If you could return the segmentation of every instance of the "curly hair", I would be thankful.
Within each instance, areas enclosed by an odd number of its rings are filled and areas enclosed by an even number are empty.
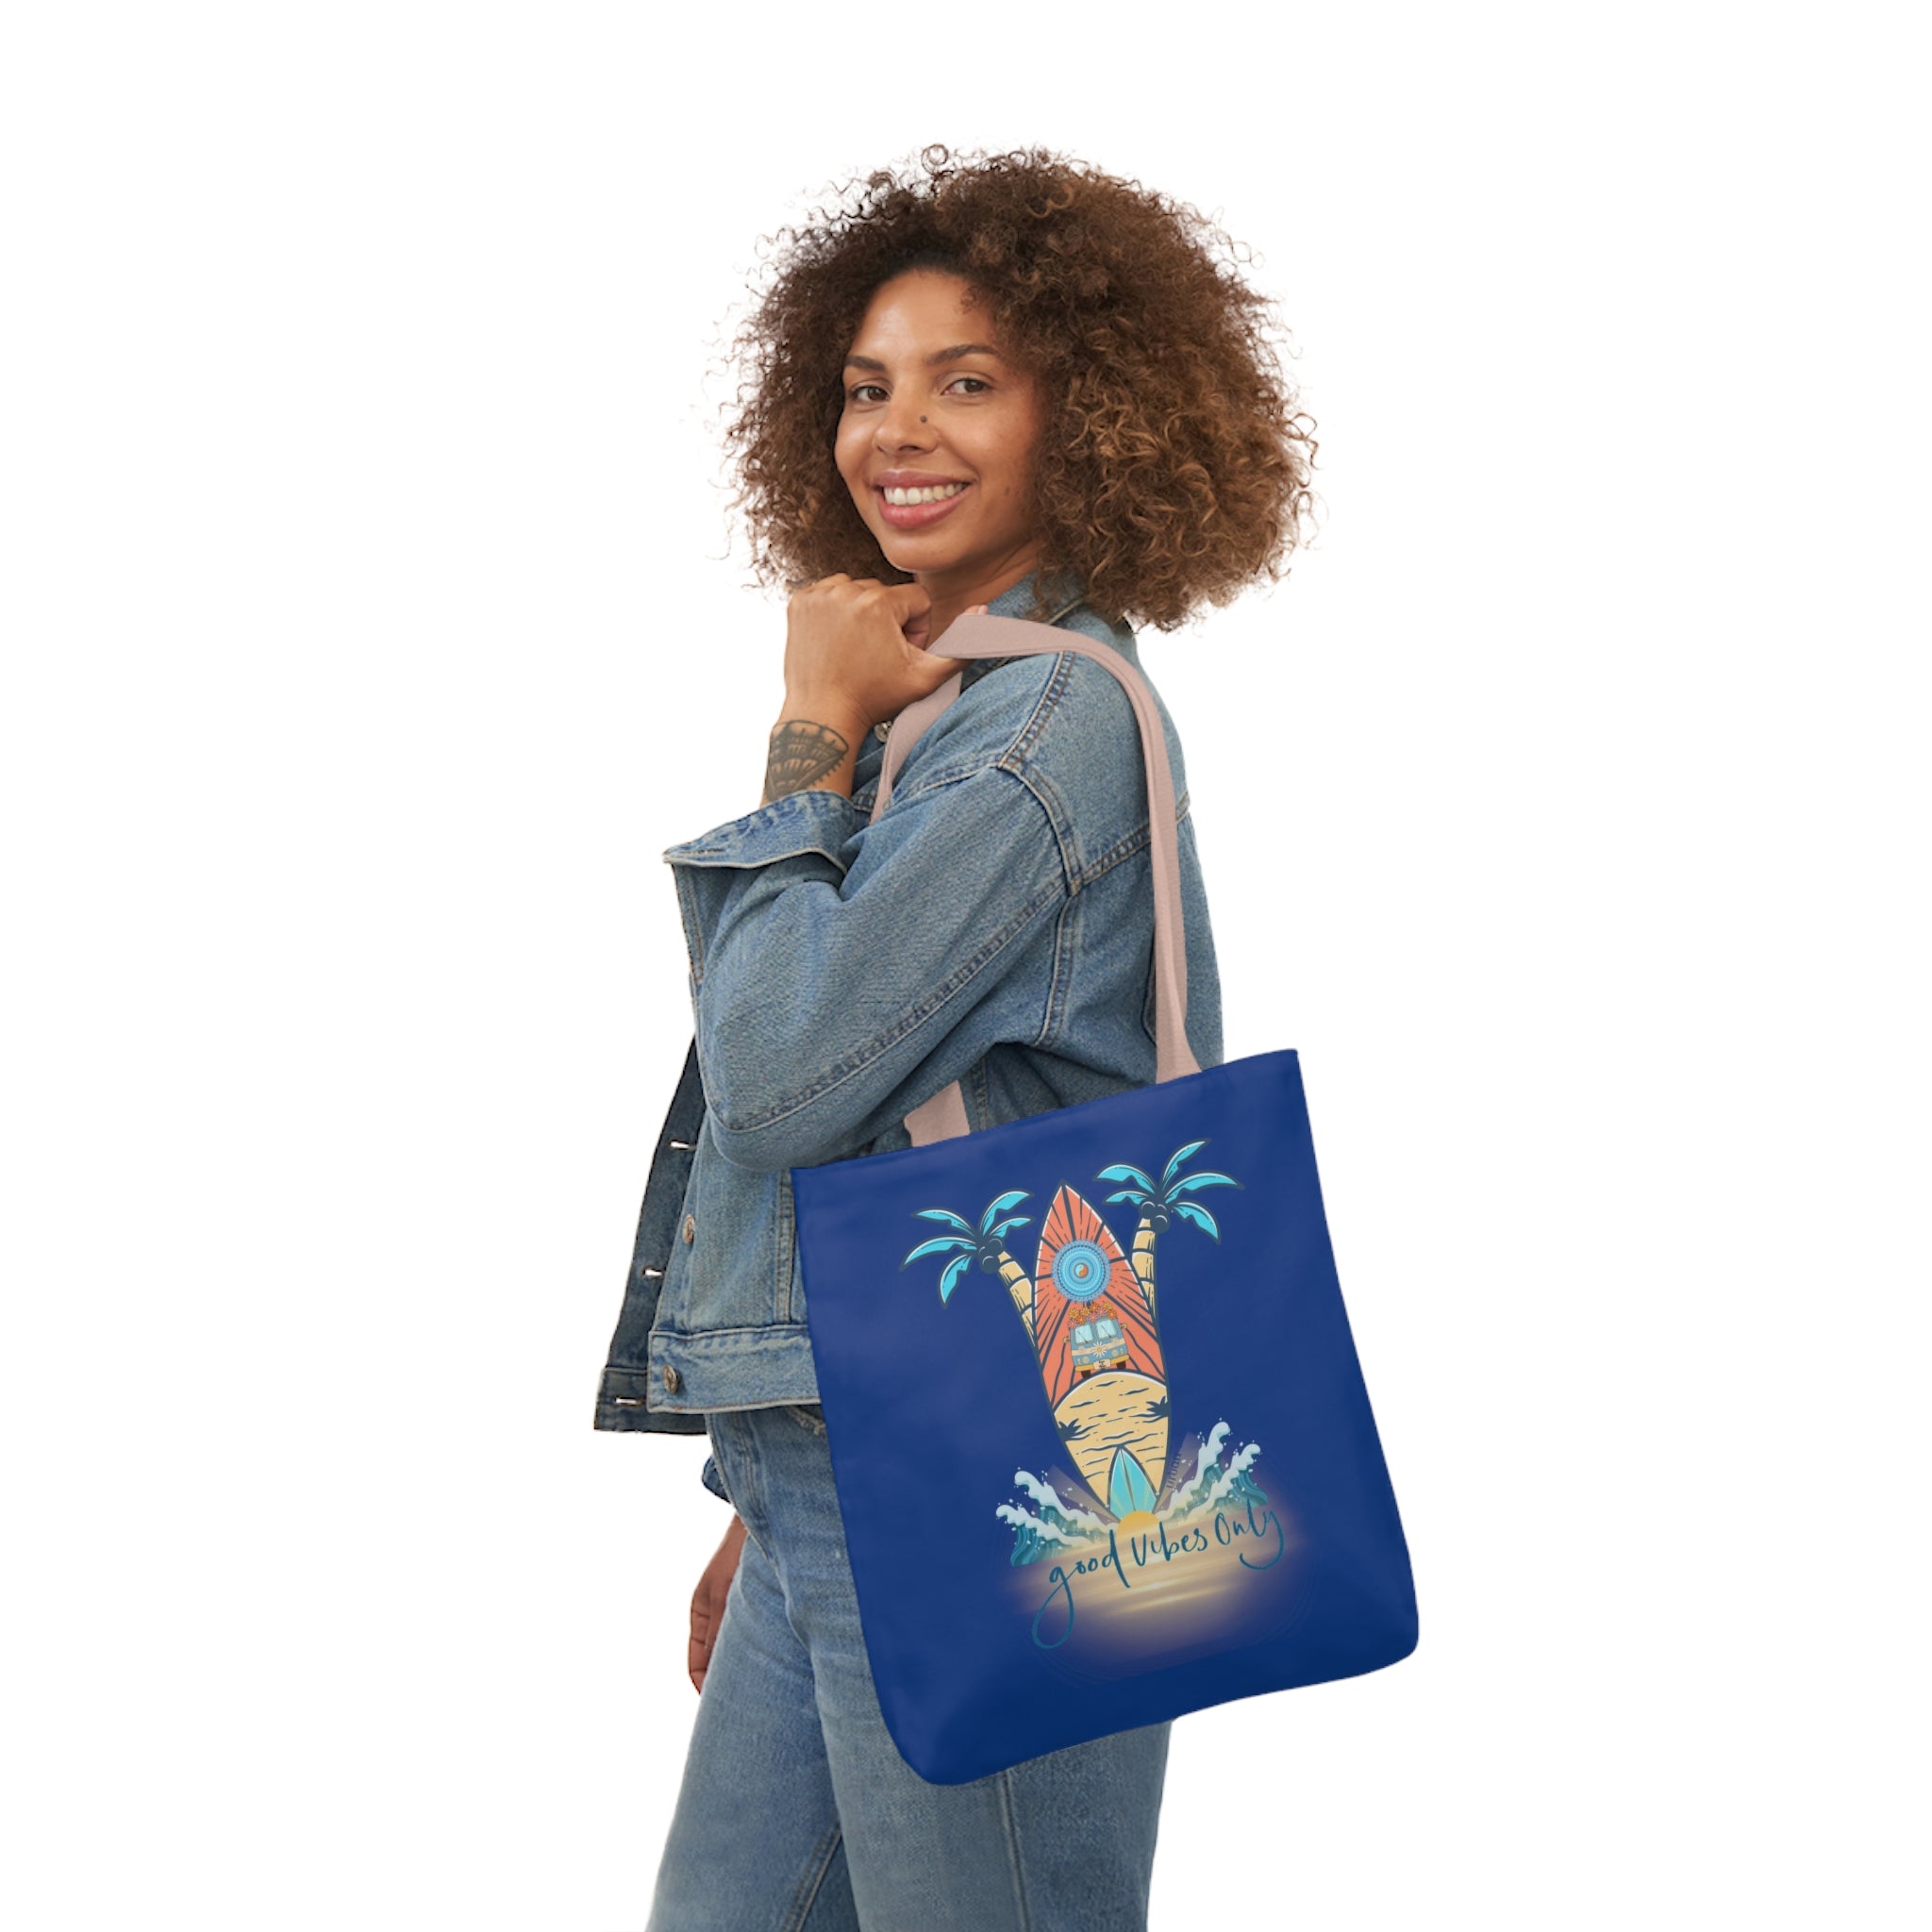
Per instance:
[[[961,158],[936,144],[919,155],[924,175],[873,172],[856,200],[763,241],[786,243],[732,348],[749,365],[724,441],[736,458],[757,577],[791,586],[837,573],[903,584],[854,504],[833,457],[843,400],[843,359],[877,287],[909,267],[941,267],[964,277],[1012,358],[1041,379],[1043,421],[1032,465],[1033,520],[1041,540],[1035,615],[1054,579],[1069,575],[1108,620],[1171,631],[1202,605],[1224,606],[1253,580],[1281,578],[1312,514],[1313,421],[1303,413],[1265,333],[1273,305],[1215,258],[1209,242],[1231,242],[1192,208],[1041,149]]]

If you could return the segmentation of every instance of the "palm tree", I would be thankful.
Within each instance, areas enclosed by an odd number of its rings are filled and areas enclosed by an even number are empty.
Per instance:
[[[1158,1188],[1142,1171],[1124,1162],[1101,1170],[1098,1179],[1139,1183],[1107,1196],[1109,1202],[1127,1201],[1141,1208],[1141,1217],[1132,1246],[1131,1264],[1144,1294],[1148,1313],[1158,1331],[1155,1258],[1156,1239],[1178,1217],[1196,1224],[1219,1241],[1219,1228],[1212,1216],[1197,1203],[1179,1198],[1191,1190],[1220,1185],[1243,1186],[1224,1174],[1208,1171],[1179,1177],[1180,1164],[1208,1143],[1205,1139],[1182,1145],[1167,1162]]]
[[[948,1300],[960,1276],[976,1257],[982,1269],[1001,1274],[1031,1345],[1034,1340],[1032,1288],[1024,1270],[1004,1251],[1004,1236],[1009,1228],[1029,1224],[1030,1217],[1001,1216],[1027,1196],[1024,1191],[1010,1191],[999,1196],[985,1208],[976,1229],[973,1224],[950,1210],[939,1208],[917,1210],[917,1217],[950,1224],[958,1232],[927,1241],[913,1249],[900,1263],[902,1269],[912,1260],[931,1254],[959,1250],[941,1273],[940,1291],[942,1303]]]

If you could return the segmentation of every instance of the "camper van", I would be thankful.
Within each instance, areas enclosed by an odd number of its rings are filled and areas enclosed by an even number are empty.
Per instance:
[[[1076,1377],[1083,1377],[1105,1369],[1124,1366],[1128,1358],[1128,1351],[1119,1322],[1108,1314],[1097,1313],[1094,1317],[1077,1324],[1072,1332],[1072,1350]]]

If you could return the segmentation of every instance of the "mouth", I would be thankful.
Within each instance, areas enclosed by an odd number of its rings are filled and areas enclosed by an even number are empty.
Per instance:
[[[939,500],[907,505],[895,505],[889,502],[882,488],[875,487],[874,491],[882,519],[891,527],[901,529],[923,528],[937,523],[951,512],[972,487],[968,482]]]

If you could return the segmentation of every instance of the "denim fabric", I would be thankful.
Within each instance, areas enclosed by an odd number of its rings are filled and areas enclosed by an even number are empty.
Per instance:
[[[791,1404],[708,1415],[714,1457],[747,1531],[705,1681],[646,1932],[1143,1932],[1172,1725],[1164,1721],[1051,1753],[961,1785],[928,1784],[902,1759],[883,1722],[864,1646],[820,1410]]]
[[[903,1116],[957,1078],[974,1130],[1151,1083],[1155,1076],[1152,888],[1144,770],[1129,696],[1103,667],[1070,652],[968,662],[960,693],[904,758],[888,809],[868,824],[885,746],[870,733],[857,761],[852,798],[819,787],[791,793],[668,850],[686,941],[695,1034],[653,1157],[625,1291],[597,1397],[596,1428],[699,1434],[708,1414],[818,1401],[798,1267],[790,1169],[909,1146]],[[1219,978],[1179,737],[1156,690],[1174,785],[1187,952],[1189,1042],[1204,1069],[1224,1060]],[[1075,592],[1049,604],[1050,622],[1110,644],[1145,675],[1133,631],[1095,613]],[[1031,614],[1031,575],[990,602],[994,616]],[[714,1457],[704,1465],[705,1485],[723,1496]]]

